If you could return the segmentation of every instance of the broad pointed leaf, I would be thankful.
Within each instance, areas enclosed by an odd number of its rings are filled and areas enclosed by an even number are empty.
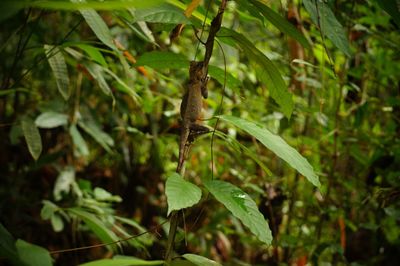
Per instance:
[[[166,193],[168,205],[168,215],[173,211],[179,210],[190,207],[194,205],[200,201],[201,197],[201,189],[195,185],[185,180],[184,180],[179,174],[175,173],[168,177],[166,184]]]
[[[53,128],[65,125],[67,125],[68,121],[68,116],[65,114],[49,111],[51,112],[47,112],[43,113],[36,118],[35,123],[37,127],[42,128]]]
[[[18,239],[16,243],[16,246],[20,260],[25,264],[23,265],[36,266],[51,266],[52,262],[51,257],[48,251],[42,247],[32,244],[20,239]]]
[[[184,23],[186,24],[191,23],[180,9],[172,5],[166,3],[161,5],[146,9],[140,9],[136,10],[135,15],[135,21],[144,21],[153,23],[174,24]]]
[[[268,224],[261,213],[260,213],[256,204],[250,197],[249,195],[244,192],[239,188],[227,182],[218,180],[214,180],[212,181],[208,181],[204,183],[209,192],[220,202],[252,232],[259,240],[267,244],[271,244],[272,240],[272,235]]]
[[[259,140],[262,144],[273,152],[279,157],[285,161],[291,166],[304,176],[314,185],[318,187],[320,186],[320,182],[318,177],[314,172],[313,168],[305,158],[298,153],[295,149],[290,146],[279,136],[272,133],[268,130],[261,127],[254,123],[241,118],[236,117],[232,116],[225,115],[220,117],[221,119],[232,124],[245,131]]]

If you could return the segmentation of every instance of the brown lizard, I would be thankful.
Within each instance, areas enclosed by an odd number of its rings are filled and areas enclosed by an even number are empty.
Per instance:
[[[202,108],[202,98],[208,98],[207,83],[208,78],[204,79],[204,73],[203,62],[192,61],[190,65],[189,74],[189,82],[187,91],[182,98],[182,101],[180,110],[182,121],[181,133],[179,147],[179,159],[178,163],[177,172],[181,170],[183,165],[185,153],[185,147],[191,133],[191,131],[196,132],[208,132],[208,128],[205,127],[196,123],[200,116]]]

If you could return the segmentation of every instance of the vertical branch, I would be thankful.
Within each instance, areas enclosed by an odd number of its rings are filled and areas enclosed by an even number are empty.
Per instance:
[[[212,21],[211,24],[208,37],[205,46],[206,49],[204,57],[203,66],[203,77],[201,77],[202,82],[207,80],[208,70],[208,65],[212,55],[214,44],[215,38],[218,31],[220,30],[223,16],[227,3],[227,0],[222,0],[217,14]],[[175,210],[170,217],[170,227],[168,235],[167,248],[165,258],[167,265],[172,261],[172,254],[173,254],[175,238],[178,224],[178,214]],[[184,172],[183,167],[184,163],[180,164],[178,163],[178,167],[176,172],[183,176]],[[184,153],[183,160],[185,160],[185,154],[188,150],[190,146],[186,146]],[[204,86],[207,86],[205,81]]]

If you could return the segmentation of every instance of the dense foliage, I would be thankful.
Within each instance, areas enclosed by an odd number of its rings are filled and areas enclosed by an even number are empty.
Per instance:
[[[173,248],[172,265],[348,265],[396,265],[400,251],[400,5],[398,0],[289,0],[283,1],[241,0],[229,1],[223,9],[224,0],[70,1],[2,1],[0,5],[0,181],[0,264],[25,265],[163,265],[167,248]],[[189,87],[189,65],[192,60],[203,61],[207,36],[214,26],[210,23],[222,9],[223,15],[222,26],[217,33],[209,66],[208,97],[204,102],[201,123],[209,127],[210,133],[190,137],[192,142],[184,173],[176,173],[181,120],[180,107],[182,96]],[[178,227],[174,246],[168,240],[172,233],[174,214]]]

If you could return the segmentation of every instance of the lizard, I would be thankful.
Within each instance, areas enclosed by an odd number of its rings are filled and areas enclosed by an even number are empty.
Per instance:
[[[193,135],[197,132],[208,132],[208,128],[205,127],[196,123],[200,116],[202,107],[202,98],[207,98],[208,96],[207,84],[208,78],[204,78],[204,62],[193,61],[190,63],[189,74],[189,81],[188,88],[182,99],[180,108],[180,112],[182,120],[181,132],[179,146],[179,157],[177,171],[178,173],[182,169],[185,153],[185,147],[187,142],[193,142]],[[191,131],[195,133],[191,135]]]

